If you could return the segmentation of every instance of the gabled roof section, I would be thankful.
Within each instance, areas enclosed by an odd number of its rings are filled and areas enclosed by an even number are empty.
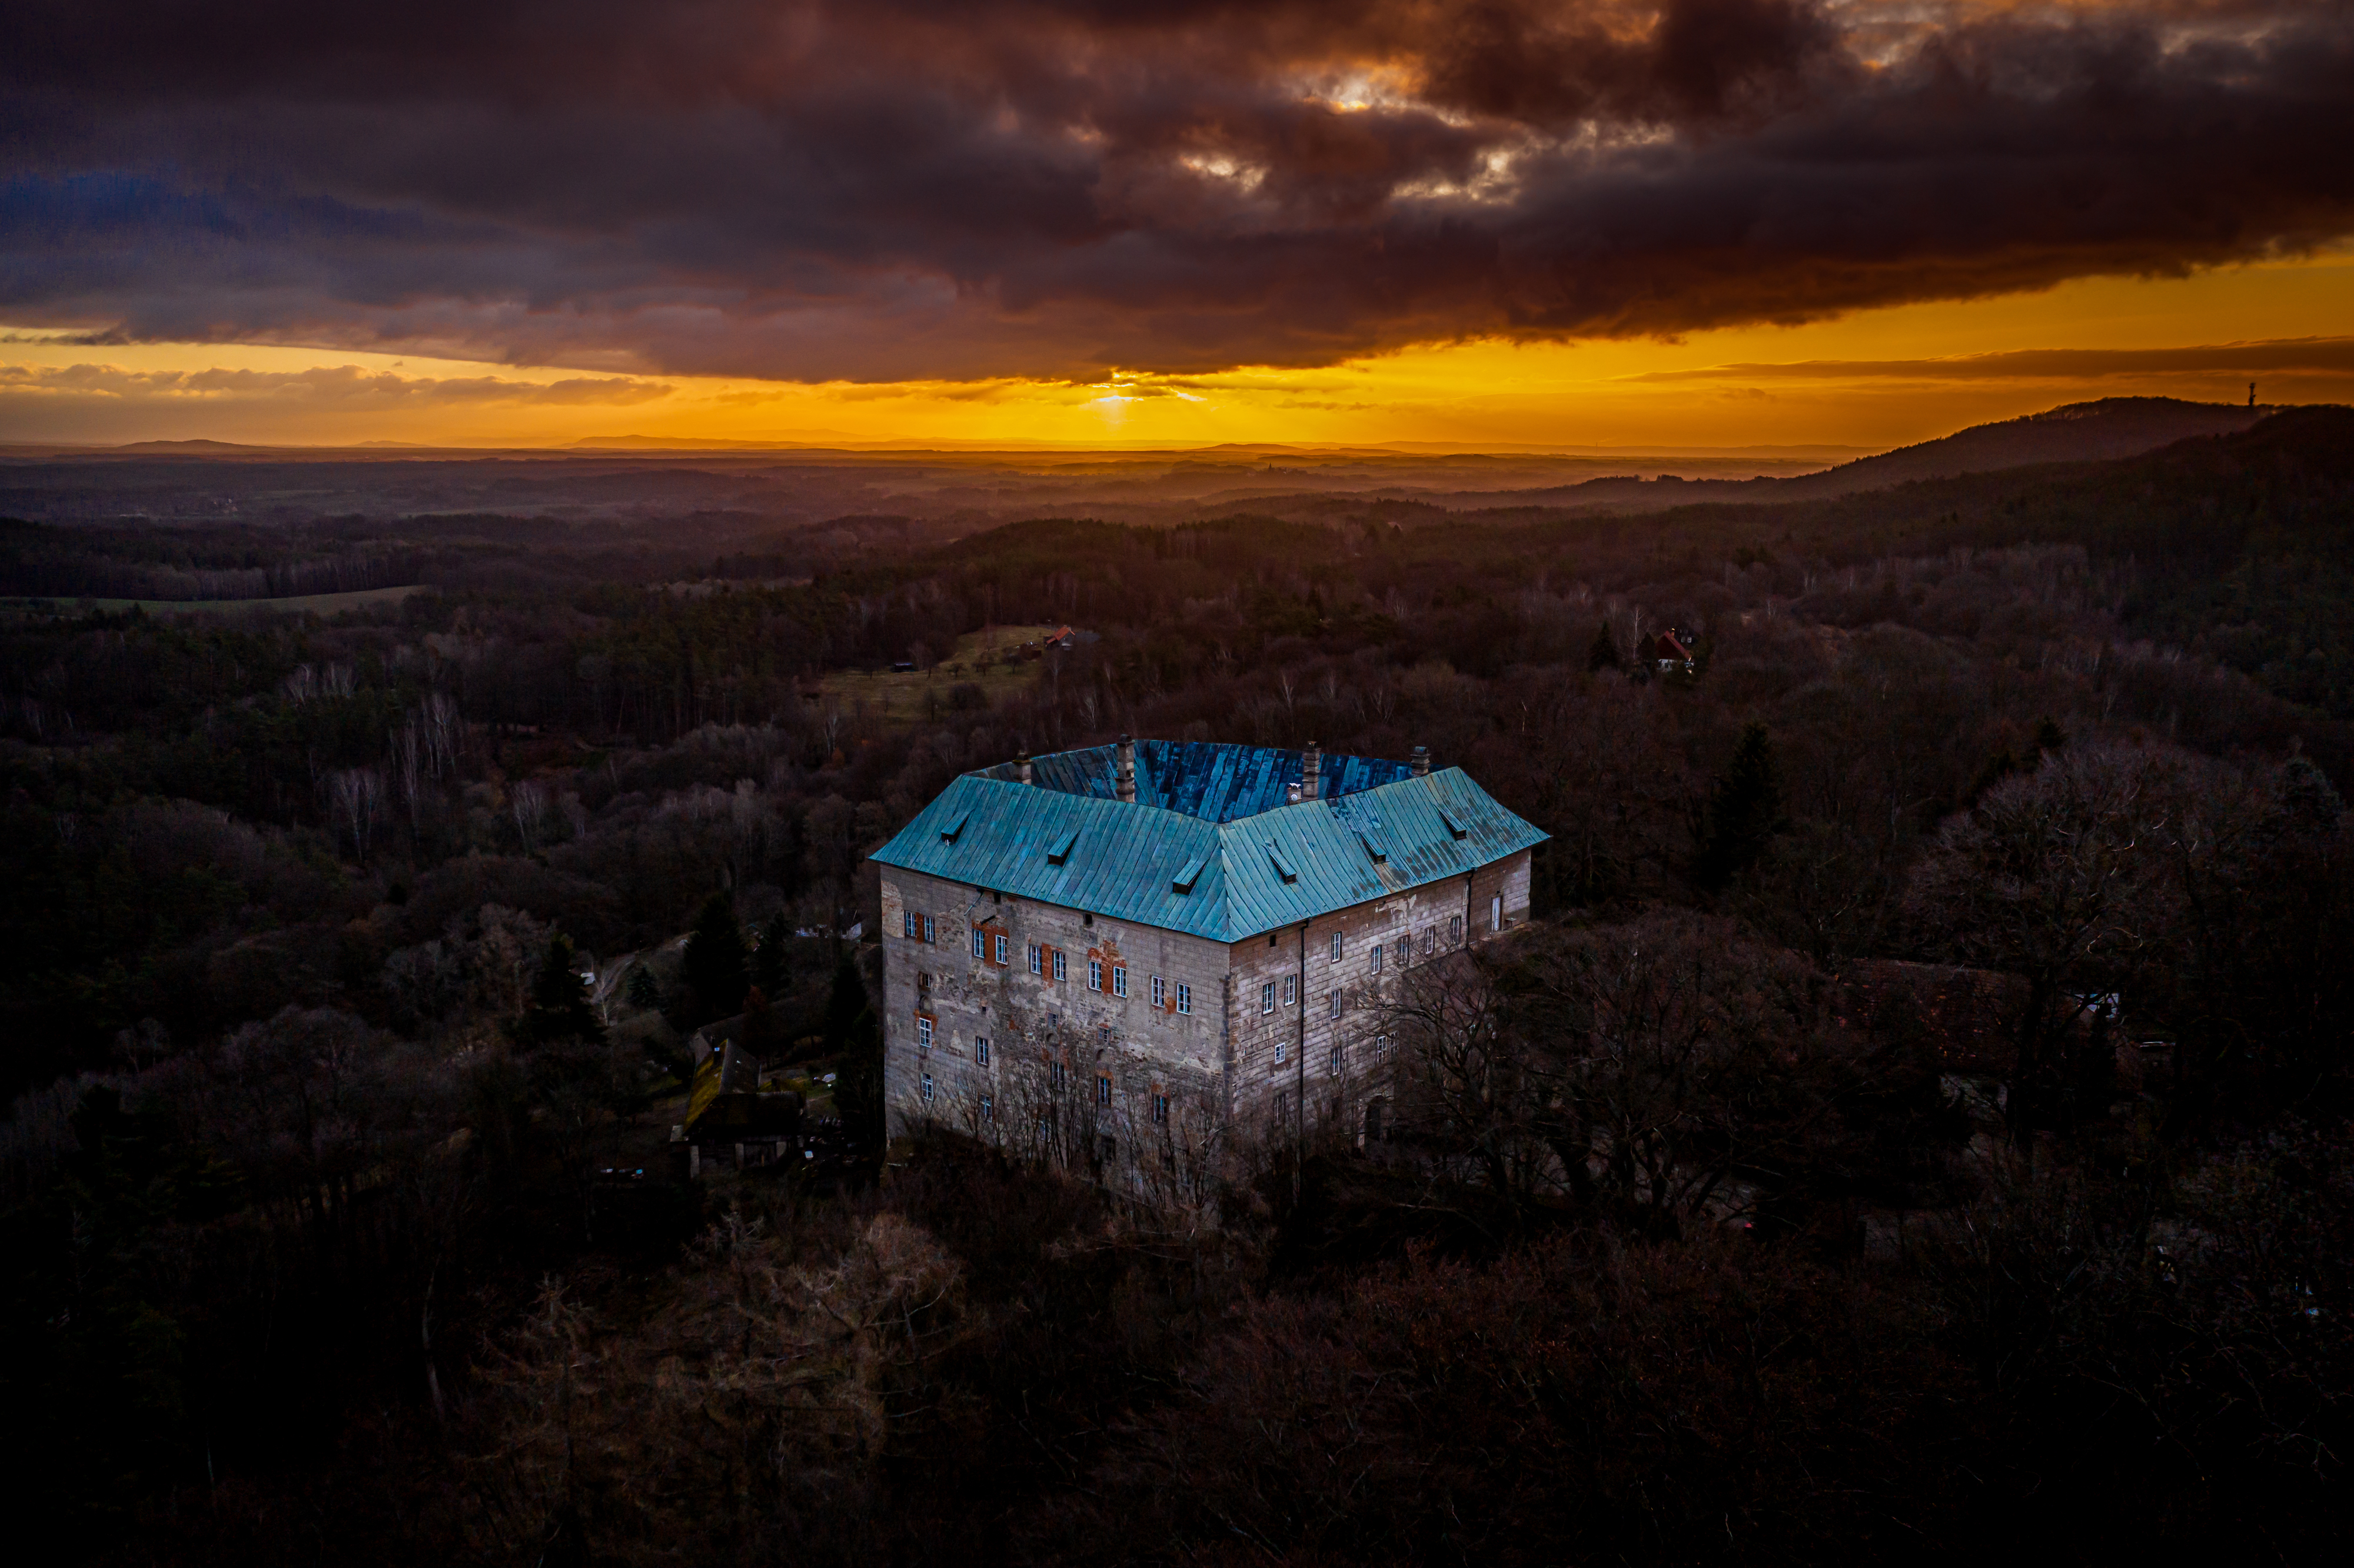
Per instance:
[[[1215,823],[1232,822],[1287,805],[1289,786],[1303,779],[1302,752],[1225,743],[1139,740],[1136,744],[1137,802],[1179,811]],[[1117,747],[1106,746],[1054,754],[1033,760],[1034,783],[1040,789],[1108,800],[1117,800]],[[1411,777],[1408,765],[1374,758],[1327,754],[1320,760],[1319,796],[1324,799],[1341,798]],[[980,771],[980,777],[1018,782],[1017,765],[1010,763]]]
[[[1242,818],[1214,819],[1149,801],[1143,784],[1148,742],[1139,742],[1139,801],[1126,804],[1106,795],[1014,782],[1010,766],[960,777],[872,858],[882,863],[1120,920],[1232,942],[1382,896],[1460,874],[1538,843],[1547,836],[1499,804],[1458,768],[1416,778],[1402,764],[1378,763],[1399,777],[1312,801],[1285,804]],[[1070,757],[1104,756],[1108,781],[1112,747],[1036,759],[1039,775]],[[1238,787],[1195,795],[1231,804],[1249,792]],[[953,841],[942,831],[962,819]]]

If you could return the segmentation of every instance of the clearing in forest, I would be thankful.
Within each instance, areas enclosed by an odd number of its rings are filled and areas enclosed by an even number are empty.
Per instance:
[[[1062,628],[1058,625],[1004,626],[988,628],[959,637],[953,650],[928,669],[904,671],[833,671],[819,678],[816,700],[833,699],[847,712],[862,711],[885,720],[902,723],[927,722],[956,709],[956,688],[977,686],[989,705],[1024,689],[1037,676],[1042,662],[1037,649],[1024,652],[1023,644],[1038,642]]]

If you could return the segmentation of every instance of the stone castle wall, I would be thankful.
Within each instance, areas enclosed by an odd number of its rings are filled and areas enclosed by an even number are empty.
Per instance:
[[[1269,1138],[1328,1123],[1352,1132],[1363,1125],[1367,1105],[1390,1098],[1395,1061],[1380,1024],[1380,999],[1413,964],[1491,936],[1499,904],[1505,929],[1528,918],[1530,854],[1525,850],[1479,871],[1392,895],[1231,945],[1009,896],[888,866],[881,876],[886,1098],[894,1134],[928,1120],[956,1127],[1005,1146],[1070,1160],[1114,1157],[1152,1171],[1204,1171],[1221,1137]],[[1190,988],[1191,1013],[1180,1012],[1180,984]],[[905,935],[908,912],[918,916],[917,938]],[[931,1022],[929,1048],[921,1044],[919,1020]],[[924,916],[931,918],[931,941],[920,938]]]

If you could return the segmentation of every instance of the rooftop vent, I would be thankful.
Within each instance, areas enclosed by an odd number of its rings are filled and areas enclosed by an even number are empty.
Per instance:
[[[1370,832],[1361,831],[1357,836],[1371,859],[1378,863],[1386,862],[1386,846]]]
[[[1468,837],[1468,829],[1458,821],[1456,818],[1445,808],[1439,808],[1437,813],[1442,822],[1453,838],[1458,841]]]
[[[1206,856],[1196,856],[1187,862],[1172,879],[1172,885],[1173,891],[1182,895],[1190,895],[1206,863]]]
[[[1047,856],[1050,864],[1058,866],[1066,863],[1073,852],[1078,832],[1074,830],[1063,834],[1049,850]]]
[[[942,842],[954,843],[970,819],[970,811],[961,811],[939,829],[939,835]]]
[[[1272,864],[1283,882],[1288,884],[1297,882],[1298,873],[1271,839],[1266,842],[1266,850]]]

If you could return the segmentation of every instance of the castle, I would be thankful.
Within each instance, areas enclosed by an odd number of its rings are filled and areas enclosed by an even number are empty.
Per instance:
[[[885,1095],[894,1133],[928,1122],[957,1127],[999,1145],[1071,1163],[1194,1179],[1238,1139],[1296,1137],[1313,1122],[1379,1137],[1394,1071],[1379,1001],[1413,965],[1515,927],[1528,917],[1531,849],[1546,836],[1495,801],[1458,768],[1433,771],[1421,747],[1411,763],[1234,745],[1122,739],[1118,744],[1014,761],[960,776],[872,857],[880,865],[885,980]]]

